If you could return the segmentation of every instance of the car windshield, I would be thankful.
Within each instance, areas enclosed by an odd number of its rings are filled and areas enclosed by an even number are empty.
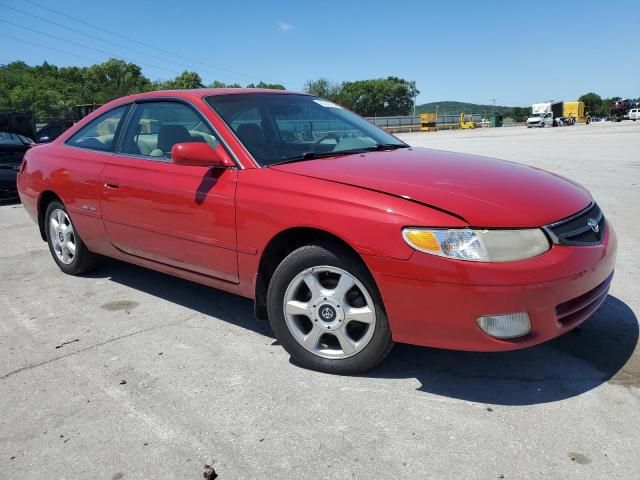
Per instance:
[[[209,96],[205,99],[233,131],[257,162],[263,166],[322,157],[330,157],[372,150],[407,148],[406,144],[362,118],[334,103],[310,95],[269,93],[247,93]]]
[[[536,118],[541,116],[543,114],[539,113],[534,113],[530,116],[533,118]]]

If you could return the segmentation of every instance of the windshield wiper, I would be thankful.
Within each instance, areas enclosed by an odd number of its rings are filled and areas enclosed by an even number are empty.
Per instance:
[[[336,152],[331,151],[327,152],[306,152],[299,156],[286,159],[281,161],[275,162],[270,164],[270,166],[296,162],[321,158],[340,156],[348,155],[352,154],[361,153],[368,150],[364,149],[360,149],[356,150],[348,150]]]
[[[365,150],[369,151],[390,150],[398,149],[403,148],[409,148],[409,145],[401,144],[377,144],[373,146],[365,149]]]

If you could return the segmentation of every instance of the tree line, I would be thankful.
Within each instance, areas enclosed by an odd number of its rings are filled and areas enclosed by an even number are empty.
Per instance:
[[[242,88],[239,83],[226,83],[216,80],[206,85],[196,71],[185,71],[173,78],[165,81],[152,81],[143,74],[140,66],[117,59],[110,59],[102,63],[84,67],[58,67],[46,62],[41,65],[31,66],[19,61],[0,66],[0,111],[32,111],[37,118],[56,117],[73,117],[75,105],[92,104],[101,104],[129,94],[166,89],[223,88]],[[332,84],[324,79],[307,82],[305,91],[334,101],[364,116],[405,115],[411,112],[414,100],[418,93],[415,83],[394,77]],[[244,86],[250,88],[286,89],[284,84],[260,82]]]
[[[87,67],[58,67],[46,62],[41,65],[31,66],[19,61],[0,66],[0,111],[32,111],[37,118],[56,117],[73,117],[75,105],[90,104],[103,104],[120,97],[131,94],[156,90],[201,88],[205,87],[218,88],[224,87],[241,88],[240,83],[226,84],[217,80],[208,85],[204,84],[199,74],[193,71],[185,71],[172,79],[164,81],[153,81],[143,75],[141,68],[135,64],[116,59],[110,59],[104,62]],[[284,89],[284,85],[261,82],[245,86],[251,88],[267,88]]]

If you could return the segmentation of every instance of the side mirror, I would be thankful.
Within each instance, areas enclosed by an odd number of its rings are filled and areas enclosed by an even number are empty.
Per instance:
[[[178,143],[173,146],[171,152],[171,158],[173,162],[178,165],[191,166],[203,166],[219,168],[225,168],[234,167],[235,163],[220,144],[216,150],[207,143],[203,142],[190,142],[188,143]]]

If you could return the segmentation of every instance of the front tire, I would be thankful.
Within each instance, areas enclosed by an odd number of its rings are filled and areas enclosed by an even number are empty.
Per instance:
[[[343,248],[331,245],[312,245],[299,248],[286,257],[277,268],[273,275],[268,289],[267,302],[270,323],[275,336],[295,361],[306,368],[334,374],[357,374],[372,368],[385,358],[393,346],[390,330],[380,296],[373,280],[360,258]]]
[[[59,268],[65,273],[72,275],[78,275],[91,270],[95,267],[97,256],[89,251],[77,232],[63,204],[57,201],[52,201],[48,206],[45,215],[45,229],[47,242],[52,256]]]

